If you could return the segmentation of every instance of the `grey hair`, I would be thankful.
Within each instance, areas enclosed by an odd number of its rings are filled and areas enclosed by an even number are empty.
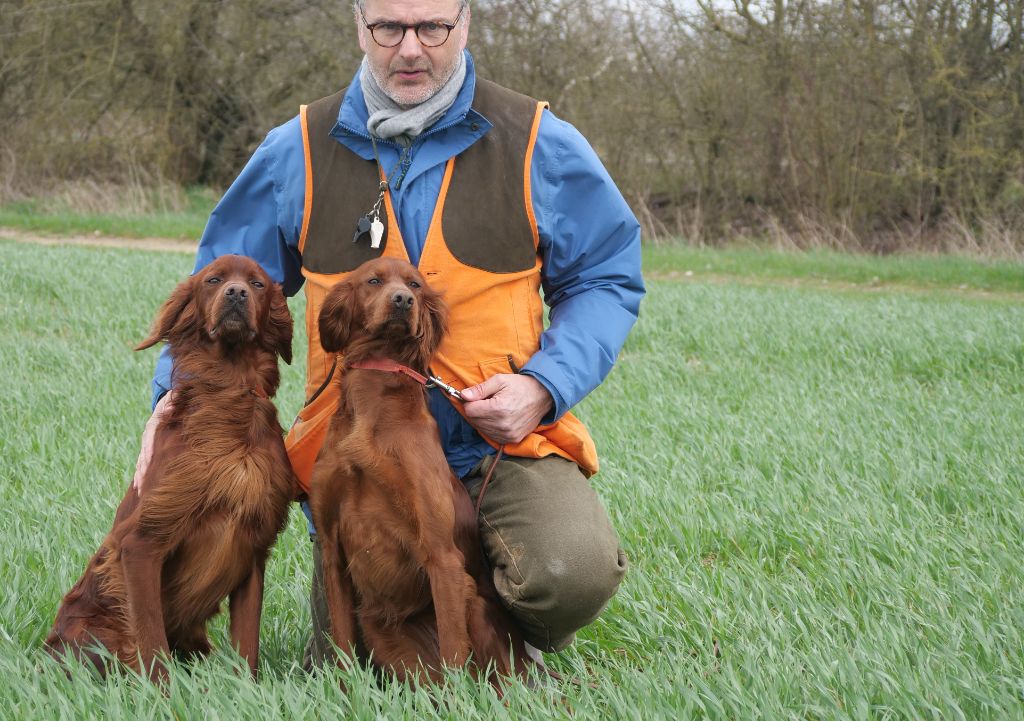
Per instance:
[[[365,0],[353,0],[353,11],[357,13],[362,12],[365,6]],[[460,9],[466,7],[470,4],[470,0],[460,0]]]

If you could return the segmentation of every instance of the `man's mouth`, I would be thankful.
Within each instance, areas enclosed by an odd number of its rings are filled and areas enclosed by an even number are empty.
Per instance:
[[[426,70],[420,69],[403,69],[401,70],[396,70],[393,75],[404,81],[414,81],[426,76],[427,74]]]

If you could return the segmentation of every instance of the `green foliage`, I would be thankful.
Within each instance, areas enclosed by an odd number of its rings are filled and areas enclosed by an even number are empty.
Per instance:
[[[1024,554],[1024,308],[1018,301],[967,299],[953,293],[846,292],[652,279],[639,323],[609,380],[577,409],[598,441],[603,468],[595,480],[632,562],[630,572],[610,607],[569,649],[548,661],[567,676],[593,681],[597,688],[562,683],[536,692],[514,684],[503,701],[461,673],[433,693],[374,681],[361,668],[306,676],[297,666],[308,629],[309,544],[297,509],[269,562],[260,682],[247,680],[227,646],[223,618],[215,623],[216,654],[190,668],[175,668],[168,694],[127,675],[100,681],[76,666],[69,679],[39,650],[60,601],[105,533],[128,481],[148,407],[153,351],[132,353],[160,303],[193,261],[186,255],[0,243],[1,378],[0,491],[4,553],[0,557],[0,706],[15,719],[195,719],[286,718],[420,719],[568,718],[581,719],[1008,719],[1024,717],[1024,586],[1020,560]],[[286,424],[301,402],[302,352],[286,373],[278,404]]]

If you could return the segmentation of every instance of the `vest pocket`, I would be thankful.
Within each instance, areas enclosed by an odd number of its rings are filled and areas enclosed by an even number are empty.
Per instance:
[[[510,373],[518,373],[518,367],[515,362],[511,353],[502,356],[486,359],[479,362],[478,365],[484,380],[494,375]]]

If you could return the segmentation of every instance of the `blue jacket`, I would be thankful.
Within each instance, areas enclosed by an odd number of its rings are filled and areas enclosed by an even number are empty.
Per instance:
[[[640,272],[640,226],[592,148],[574,127],[545,110],[541,120],[531,168],[531,188],[542,256],[542,285],[551,323],[541,337],[540,349],[522,368],[549,389],[555,405],[545,424],[561,417],[599,384],[609,372],[636,318],[644,289]],[[214,209],[199,244],[194,273],[222,254],[240,254],[256,259],[289,296],[300,290],[303,279],[297,245],[303,219],[305,166],[299,118],[295,118],[271,131]],[[400,160],[398,144],[378,141],[381,165],[393,180],[389,191],[411,262],[418,263],[443,178],[445,163],[487,133],[492,123],[471,108],[476,78],[472,59],[467,50],[467,74],[462,88],[448,113],[412,143],[405,173],[392,171]],[[437,390],[429,398],[448,461],[461,478],[491,449]],[[368,115],[357,73],[343,100],[332,136],[359,156],[372,161],[373,152],[366,126]],[[153,386],[153,405],[170,387],[172,361],[165,347],[158,361]]]

